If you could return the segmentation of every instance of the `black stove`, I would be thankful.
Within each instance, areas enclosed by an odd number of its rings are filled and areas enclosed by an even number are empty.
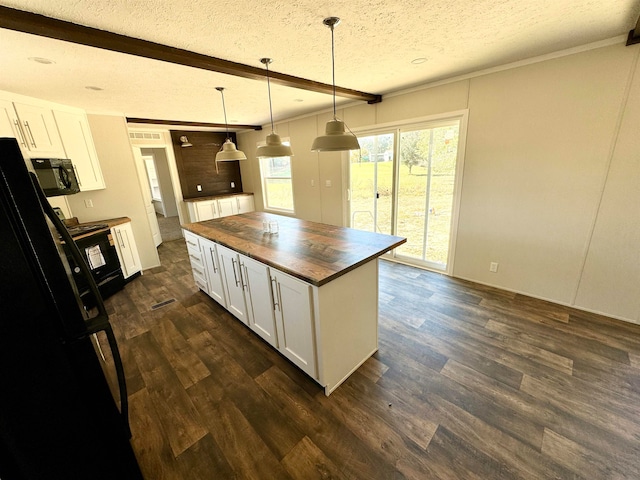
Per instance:
[[[66,227],[72,237],[74,237],[100,230],[109,228],[109,224],[93,224],[89,225],[78,225]]]

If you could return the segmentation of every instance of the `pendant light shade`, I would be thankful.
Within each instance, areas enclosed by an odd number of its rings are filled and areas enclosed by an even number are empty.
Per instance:
[[[333,90],[333,120],[326,123],[325,135],[317,137],[312,144],[311,150],[320,152],[325,151],[344,151],[360,149],[357,137],[351,132],[345,132],[348,128],[344,122],[339,120],[336,116],[335,59],[334,36],[334,27],[339,24],[340,20],[338,17],[328,17],[323,20],[323,24],[327,26],[331,29],[332,46],[332,68]]]
[[[270,112],[271,126],[271,134],[267,135],[266,140],[266,144],[257,148],[256,155],[258,158],[265,157],[277,157],[294,156],[291,147],[283,144],[279,135],[275,133],[274,129],[271,97],[270,88],[269,65],[273,60],[269,58],[263,58],[259,60],[265,65],[267,72],[268,91]]]
[[[221,93],[222,99],[223,109],[225,120],[226,129],[227,137],[220,150],[216,155],[216,165],[217,167],[217,162],[222,161],[245,160],[247,158],[243,151],[237,150],[236,146],[231,140],[229,135],[228,126],[225,103],[224,100],[224,87],[215,87]]]

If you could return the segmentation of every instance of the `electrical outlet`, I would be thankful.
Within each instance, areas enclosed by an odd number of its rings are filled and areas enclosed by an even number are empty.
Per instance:
[[[491,262],[490,264],[489,271],[495,273],[498,271],[498,265],[500,265],[496,262]]]
[[[93,208],[93,203],[91,199],[85,199],[84,201],[86,209],[87,208]]]
[[[202,191],[202,187],[199,183],[197,186],[196,184],[197,191],[200,191],[198,192]]]
[[[235,188],[235,182],[231,182],[231,188]]]
[[[332,181],[330,180],[326,180],[325,183],[325,187],[332,187]]]

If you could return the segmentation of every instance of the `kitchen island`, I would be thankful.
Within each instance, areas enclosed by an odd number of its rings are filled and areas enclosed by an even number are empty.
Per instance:
[[[183,225],[195,282],[200,288],[325,388],[327,396],[378,349],[378,257],[405,242],[404,238],[367,232],[259,212],[254,212]],[[278,234],[264,233],[263,221],[277,221]]]

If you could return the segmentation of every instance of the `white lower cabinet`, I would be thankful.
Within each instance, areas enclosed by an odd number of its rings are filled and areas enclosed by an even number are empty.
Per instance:
[[[275,269],[270,269],[270,279],[274,295],[276,327],[280,352],[309,375],[316,378],[317,374],[316,370],[313,323],[312,286]]]
[[[204,221],[216,218],[251,212],[255,211],[255,204],[252,194],[239,194],[221,198],[196,201],[190,201],[186,202],[188,208],[190,221],[197,222]]]
[[[218,256],[221,265],[225,290],[227,301],[227,310],[244,323],[248,325],[247,310],[245,300],[243,279],[239,259],[238,253],[221,245],[217,245]]]
[[[222,217],[238,214],[238,206],[237,201],[235,197],[228,197],[222,198],[217,200],[218,206],[219,216]]]
[[[276,334],[276,329],[274,317],[274,299],[275,292],[272,291],[269,273],[269,268],[265,265],[238,253],[244,283],[245,295],[245,300],[247,307],[247,314],[248,324],[251,329],[274,347],[278,348],[278,337]]]
[[[123,275],[125,279],[141,271],[141,264],[130,221],[123,224],[118,225],[111,228],[111,233],[115,243],[117,253],[122,269]]]
[[[207,293],[216,301],[226,308],[227,306],[226,297],[223,280],[221,263],[220,263],[216,244],[206,239],[200,238],[199,241],[203,260],[204,260],[208,283]]]
[[[317,379],[317,372],[313,316],[312,286],[304,282],[219,244],[185,231],[185,235],[195,280],[199,287],[222,305],[231,313],[310,376]],[[200,273],[200,258],[195,252],[202,252],[208,279],[207,287],[203,288]]]

